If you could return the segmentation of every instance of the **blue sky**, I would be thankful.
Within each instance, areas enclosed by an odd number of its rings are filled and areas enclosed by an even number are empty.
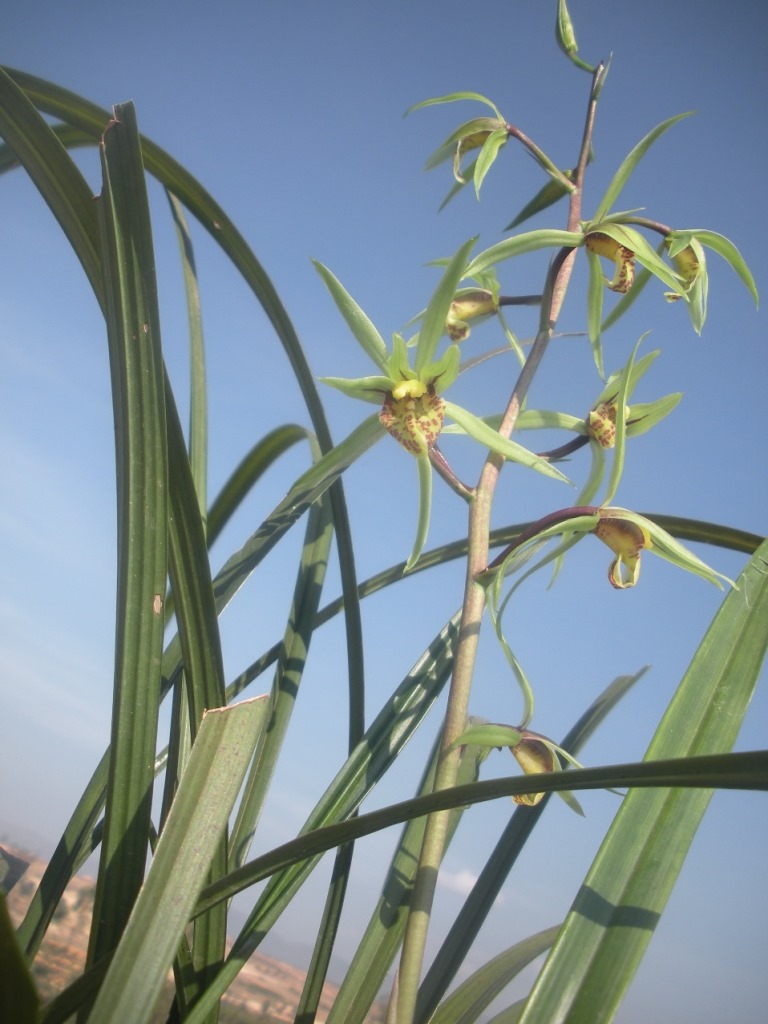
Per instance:
[[[581,131],[587,80],[557,52],[553,37],[554,2],[492,0],[478,12],[456,2],[389,3],[168,2],[46,4],[32,0],[5,14],[0,62],[49,78],[105,106],[133,98],[141,130],[187,166],[227,210],[272,276],[318,374],[354,376],[370,371],[310,264],[316,257],[336,273],[387,337],[425,305],[437,278],[427,261],[450,254],[471,234],[490,246],[543,180],[524,152],[507,145],[476,203],[469,189],[437,214],[451,181],[447,169],[424,174],[424,159],[459,121],[483,112],[469,104],[401,115],[415,101],[465,88],[487,95],[562,166],[572,166]],[[115,542],[112,426],[104,326],[81,271],[32,186],[16,171],[2,181],[3,256],[0,266],[0,445],[5,491],[0,511],[0,620],[3,772],[0,830],[25,829],[48,852],[107,741],[111,697]],[[591,61],[615,54],[599,110],[585,210],[595,203],[623,156],[653,125],[682,110],[698,112],[662,137],[632,178],[619,204],[681,227],[707,227],[732,237],[765,289],[763,177],[768,160],[764,122],[766,10],[763,4],[647,0],[641,5],[572,0],[581,53]],[[685,391],[682,405],[658,430],[633,442],[617,503],[640,510],[695,515],[765,534],[764,318],[727,265],[711,255],[710,318],[698,339],[681,305],[667,306],[652,286],[605,340],[607,370],[620,368],[640,334],[653,329],[642,350],[663,350],[637,398]],[[722,595],[715,588],[648,557],[637,589],[617,594],[607,584],[608,551],[589,540],[574,551],[551,592],[543,576],[530,581],[510,610],[510,640],[537,687],[536,729],[559,737],[612,677],[651,664],[652,670],[597,734],[582,758],[592,764],[640,758]],[[768,993],[761,955],[766,939],[765,796],[717,794],[619,1020],[676,1019],[757,1021]],[[287,365],[251,295],[200,231],[196,239],[211,389],[211,497],[255,440],[277,424],[302,416]],[[562,916],[618,804],[609,793],[585,796],[586,821],[552,804],[480,938],[473,963]],[[298,827],[343,758],[346,731],[341,632],[333,625],[319,633],[259,849],[282,840]],[[416,577],[364,602],[370,718],[460,600],[462,566]],[[348,473],[347,491],[362,578],[406,557],[413,538],[416,468],[387,438]],[[254,579],[221,619],[229,678],[278,636],[289,599],[297,537],[265,563],[270,598]],[[531,393],[531,405],[583,414],[600,390],[585,340],[565,339],[554,345]],[[435,931],[443,930],[506,820],[508,806],[473,809],[447,856]],[[182,287],[165,200],[153,189],[164,349],[183,409],[186,378]],[[302,469],[306,455],[296,449],[275,468],[230,525],[212,554],[215,569],[245,540]],[[539,516],[570,501],[560,486],[512,469],[504,475],[496,504],[496,525]],[[473,713],[511,723],[520,709],[517,694],[489,629],[484,633]],[[395,834],[370,843],[357,864],[350,904],[339,952],[351,954]],[[437,726],[435,718],[372,797],[370,807],[411,794]],[[451,396],[483,415],[499,410],[515,373],[498,360],[496,373],[458,384]],[[464,531],[464,507],[437,482],[430,543],[453,539]],[[533,258],[502,269],[503,291],[528,292],[539,288],[546,261]],[[335,437],[342,438],[370,409],[328,392],[327,409]],[[751,706],[737,746],[765,747],[765,684]],[[585,275],[578,270],[562,315],[562,330],[583,331]],[[289,940],[302,938],[302,917],[323,898],[321,886],[308,887],[303,908],[277,929]],[[479,452],[459,439],[449,454],[469,477],[479,467]],[[738,574],[743,558],[713,550],[698,553],[728,575]],[[77,159],[98,192],[98,160],[92,150]],[[530,226],[565,226],[558,207]],[[512,323],[522,338],[535,326],[530,312]],[[489,324],[471,335],[484,348],[495,343]],[[512,767],[496,754],[487,770],[504,774]]]

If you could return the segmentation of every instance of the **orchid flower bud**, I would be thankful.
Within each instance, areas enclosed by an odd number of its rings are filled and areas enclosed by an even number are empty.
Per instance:
[[[451,304],[446,321],[445,331],[452,341],[457,342],[465,340],[470,334],[469,320],[480,317],[485,317],[495,314],[498,310],[498,304],[491,292],[485,289],[469,289],[458,295]]]

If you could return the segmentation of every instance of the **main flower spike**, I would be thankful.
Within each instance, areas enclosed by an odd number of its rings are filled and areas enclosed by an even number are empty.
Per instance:
[[[426,541],[431,507],[431,466],[430,459],[447,416],[482,445],[509,460],[523,464],[552,478],[567,482],[567,478],[553,465],[518,444],[502,437],[477,416],[443,398],[442,393],[453,383],[459,372],[459,345],[451,341],[440,357],[435,351],[445,332],[459,284],[465,273],[473,238],[460,248],[448,264],[423,316],[412,366],[406,341],[398,334],[394,334],[391,352],[371,321],[330,271],[320,263],[315,264],[339,309],[357,340],[379,369],[380,374],[360,378],[322,377],[322,381],[352,397],[380,405],[379,417],[383,426],[397,442],[417,459],[420,493],[416,541],[406,566],[406,572],[415,565]],[[467,489],[456,479],[456,490],[467,495]],[[443,475],[451,473],[442,458]]]

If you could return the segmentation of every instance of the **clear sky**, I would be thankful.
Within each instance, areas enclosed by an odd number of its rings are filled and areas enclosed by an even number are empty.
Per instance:
[[[189,168],[229,212],[273,278],[319,375],[356,376],[370,371],[310,264],[313,257],[331,267],[387,337],[425,305],[437,278],[427,261],[450,254],[471,234],[488,247],[543,181],[529,157],[509,144],[476,203],[469,189],[438,215],[437,208],[452,184],[448,169],[424,174],[424,159],[460,120],[485,112],[469,104],[401,115],[415,101],[461,89],[486,94],[563,167],[573,166],[581,130],[588,79],[564,59],[553,42],[555,0],[492,0],[476,8],[450,0],[380,4],[220,0],[218,4],[26,0],[4,13],[0,62],[46,77],[105,106],[133,98],[141,130]],[[113,438],[104,326],[81,270],[33,187],[17,171],[0,182],[0,425],[3,498],[0,508],[0,684],[2,688],[0,830],[50,851],[106,744],[111,696],[115,566]],[[761,2],[571,0],[582,55],[591,62],[615,54],[599,108],[587,213],[625,154],[651,127],[677,112],[698,111],[661,138],[635,174],[618,204],[680,227],[708,227],[733,238],[765,291],[766,7]],[[605,340],[607,370],[623,366],[637,337],[654,328],[642,351],[663,349],[636,398],[685,391],[683,403],[658,430],[632,443],[617,503],[640,510],[697,516],[765,534],[765,320],[728,266],[711,255],[710,316],[700,339],[691,331],[683,305],[667,306],[653,285]],[[591,765],[640,758],[722,595],[714,587],[647,556],[638,588],[616,593],[607,584],[608,551],[589,540],[574,551],[551,592],[544,575],[529,582],[509,611],[510,639],[537,688],[536,729],[559,738],[612,677],[651,664],[652,670],[600,730],[581,757]],[[768,995],[765,795],[717,794],[619,1020],[759,1021]],[[274,425],[304,417],[284,359],[251,295],[201,231],[195,232],[211,387],[211,497],[252,443]],[[503,946],[562,918],[617,806],[616,796],[586,794],[584,821],[553,801],[471,955],[475,967]],[[318,634],[271,806],[255,848],[263,849],[295,832],[344,757],[346,729],[341,633],[334,625]],[[370,718],[460,601],[462,569],[459,564],[409,580],[364,602]],[[413,536],[417,477],[407,455],[386,439],[348,473],[347,491],[362,578],[407,556]],[[283,632],[297,543],[290,540],[265,563],[270,598],[256,580],[242,591],[221,622],[230,679]],[[508,804],[473,809],[447,855],[435,923],[440,935],[507,820]],[[531,405],[584,415],[600,388],[583,338],[555,344],[531,394]],[[166,205],[153,189],[164,348],[179,395],[186,385],[182,288]],[[221,538],[212,555],[214,570],[247,538],[305,465],[298,448],[270,473]],[[519,699],[490,630],[485,630],[472,711],[490,719],[515,722]],[[571,492],[518,471],[506,473],[497,500],[495,524],[520,521],[569,503]],[[339,952],[351,955],[395,837],[394,833],[360,848]],[[365,807],[411,795],[438,725],[435,717]],[[513,378],[514,364],[498,362],[497,373],[457,386],[456,397],[482,415],[499,410]],[[462,505],[437,481],[430,543],[457,538],[465,528]],[[765,679],[737,741],[741,750],[766,746]],[[540,287],[545,260],[503,266],[503,291],[528,292]],[[338,440],[370,409],[328,392],[328,416]],[[306,940],[304,917],[323,897],[317,884],[277,929],[289,942]],[[577,273],[560,322],[564,331],[584,330],[584,273]],[[734,577],[744,558],[709,549],[698,554]],[[455,458],[469,475],[479,465],[476,450],[458,440]],[[99,179],[95,150],[77,156],[96,193]],[[565,227],[559,207],[531,225]],[[512,770],[499,753],[487,762],[488,773]],[[529,313],[511,322],[523,338],[535,318]],[[491,348],[494,327],[484,326],[472,338]],[[585,464],[575,458],[568,471],[579,480]]]

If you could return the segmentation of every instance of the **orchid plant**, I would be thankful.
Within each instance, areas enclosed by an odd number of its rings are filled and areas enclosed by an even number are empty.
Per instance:
[[[476,92],[456,92],[417,103],[408,113],[451,103],[481,104],[484,110],[459,125],[428,159],[427,168],[452,167],[449,203],[472,182],[476,197],[504,152],[521,145],[540,168],[544,182],[497,243],[475,254],[476,237],[434,261],[441,275],[430,301],[388,342],[329,268],[314,264],[344,321],[373,366],[368,377],[323,376],[322,385],[378,408],[341,442],[333,444],[315,377],[285,309],[254,253],[221,207],[185,169],[139,131],[132,103],[106,110],[32,75],[0,68],[0,174],[22,167],[57,218],[104,316],[116,445],[117,596],[112,720],[104,750],[18,927],[13,928],[0,899],[0,1016],[24,1024],[151,1022],[173,975],[167,1021],[216,1024],[228,988],[328,850],[337,856],[295,1022],[315,1020],[341,919],[354,842],[400,822],[404,827],[367,927],[328,1013],[327,1024],[364,1024],[370,1013],[390,1024],[472,1024],[527,964],[550,951],[530,993],[494,1019],[527,1024],[611,1019],[636,970],[653,928],[624,927],[630,919],[658,920],[714,787],[768,789],[768,752],[731,753],[768,647],[768,541],[727,527],[636,512],[616,504],[635,437],[662,426],[681,400],[677,392],[638,402],[634,394],[659,357],[638,339],[624,365],[606,374],[602,339],[653,279],[669,302],[684,303],[697,334],[707,321],[709,251],[725,259],[757,302],[755,281],[735,245],[717,231],[673,227],[615,205],[629,177],[657,139],[688,114],[672,116],[643,137],[622,162],[593,211],[582,210],[598,104],[610,67],[581,58],[566,0],[557,0],[556,42],[587,86],[584,128],[572,166],[561,168],[490,100]],[[583,768],[575,758],[593,730],[642,673],[616,678],[559,742],[531,727],[540,683],[515,654],[504,614],[531,576],[550,565],[554,579],[575,544],[594,536],[612,552],[607,581],[619,592],[638,585],[642,556],[650,552],[723,589],[726,595],[640,763]],[[263,307],[295,375],[310,426],[281,423],[257,442],[208,505],[206,379],[192,240],[185,210],[206,230]],[[516,942],[447,994],[507,875],[554,791],[579,813],[575,792],[592,787],[625,793],[583,887],[562,924]],[[315,631],[343,614],[347,640],[333,667],[349,684],[349,749],[301,829],[287,842],[251,855],[295,707]],[[455,557],[467,560],[460,610],[441,627],[366,726],[361,599]],[[414,541],[406,561],[360,582],[341,474],[387,435],[416,463],[419,498]],[[264,559],[303,518],[306,525],[285,632],[228,682],[218,617]],[[187,287],[191,377],[189,438],[184,432],[163,357],[147,175],[154,175],[168,195]],[[439,868],[462,815],[476,801],[513,798],[513,814],[426,974],[422,969]],[[567,411],[528,407],[529,389],[551,347],[576,262],[586,263],[585,365],[596,380],[588,402]],[[42,1005],[32,967],[71,877],[96,850],[99,860],[87,956],[82,975]],[[262,522],[214,573],[208,549],[265,469],[297,442],[306,442],[310,462]],[[361,814],[361,806],[446,690],[445,715],[416,796]],[[534,521],[492,529],[491,512],[500,475],[509,461],[575,490],[576,498],[541,509]],[[472,693],[480,630],[487,616],[520,692],[512,724],[486,720]],[[518,362],[506,405],[484,417],[445,397],[461,373],[483,373],[499,354],[512,352]],[[434,473],[469,512],[465,538],[427,550]],[[541,250],[551,255],[539,292],[520,296],[501,288],[511,263]],[[705,540],[752,556],[736,581],[709,567],[681,541]],[[476,481],[461,480],[446,456],[452,434],[468,438],[482,459]],[[67,147],[97,146],[102,189],[97,197]],[[480,767],[496,748],[510,751],[519,770],[508,777],[479,780]],[[341,594],[323,607],[320,603],[333,539],[337,545]],[[517,231],[521,224],[561,202],[568,205],[563,226]],[[537,307],[538,326],[529,348],[515,335],[515,310]],[[253,892],[250,910],[229,943],[227,914],[233,896]],[[558,445],[540,453],[520,442],[522,434],[541,429],[558,432]],[[374,1006],[398,953],[399,965],[386,1012]],[[275,674],[262,697],[238,699],[269,668]],[[16,866],[0,852],[0,880],[9,889]],[[599,899],[600,914],[582,913],[584,891]],[[274,576],[256,576],[270,602]]]
[[[563,171],[526,135],[505,119],[496,104],[478,93],[458,92],[422,101],[407,112],[446,103],[480,102],[493,114],[474,117],[458,126],[427,160],[430,170],[451,159],[454,184],[443,206],[471,180],[478,199],[483,182],[505,146],[514,140],[523,145],[550,180],[515,221],[516,225],[566,196],[570,204],[566,229],[541,229],[513,235],[471,258],[472,238],[447,261],[440,283],[420,319],[413,368],[408,361],[409,342],[395,333],[391,353],[373,325],[327,268],[317,265],[338,307],[359,342],[380,370],[380,375],[353,380],[331,377],[322,380],[352,397],[381,404],[379,419],[391,436],[418,459],[420,495],[417,538],[405,568],[413,570],[424,547],[429,520],[432,466],[470,506],[469,565],[462,615],[464,642],[457,654],[434,786],[435,792],[455,784],[459,751],[468,745],[480,747],[485,757],[492,747],[509,746],[526,775],[558,771],[571,756],[549,738],[527,730],[534,711],[533,688],[502,630],[502,615],[512,593],[537,569],[554,559],[559,567],[568,549],[585,535],[594,534],[614,552],[607,579],[614,588],[627,589],[638,583],[642,550],[649,550],[716,584],[733,584],[646,517],[611,504],[621,482],[628,440],[655,427],[677,406],[679,393],[635,406],[629,402],[635,387],[659,353],[655,351],[635,362],[641,338],[623,370],[608,377],[593,406],[580,416],[526,409],[526,394],[552,335],[578,252],[584,250],[588,263],[588,334],[597,374],[605,380],[602,333],[623,314],[652,276],[666,288],[666,300],[686,302],[694,330],[700,334],[706,318],[708,284],[705,246],[719,253],[735,270],[757,303],[755,281],[734,244],[710,230],[679,230],[614,207],[627,180],[655,141],[688,113],[668,118],[645,136],[624,159],[591,216],[585,217],[581,207],[583,183],[591,152],[595,110],[609,66],[590,66],[580,58],[565,0],[558,5],[557,36],[562,51],[591,78],[588,112],[577,167]],[[495,272],[502,263],[540,249],[555,250],[540,298],[540,328],[504,412],[485,421],[441,397],[460,372],[459,342],[466,342],[472,317],[487,319],[500,311],[498,285],[479,291],[466,283]],[[556,461],[587,444],[592,448],[592,469],[574,506],[547,514],[520,534],[498,557],[488,560],[491,499],[504,461],[514,461],[564,481]],[[436,814],[429,819],[421,849],[412,905],[420,909],[407,917],[398,988],[392,1003],[392,1020],[410,1024],[416,1011],[420,968],[435,877],[445,846],[445,820]],[[518,725],[475,724],[467,729],[476,636],[486,605],[505,655],[522,691],[523,707]],[[475,487],[458,482],[439,447],[442,432],[467,434],[487,450],[487,462]],[[554,451],[536,454],[510,441],[511,431],[544,426],[572,431],[577,437]],[[520,576],[502,600],[503,583],[554,537],[560,539],[556,549]],[[607,450],[613,450],[612,468],[601,504],[589,505],[602,484]],[[623,297],[607,319],[602,315],[605,288]],[[661,235],[658,249],[645,237],[644,230]],[[435,358],[441,337],[449,338],[444,352]],[[463,161],[474,150],[478,156],[467,166]],[[542,793],[528,799],[534,805]]]

